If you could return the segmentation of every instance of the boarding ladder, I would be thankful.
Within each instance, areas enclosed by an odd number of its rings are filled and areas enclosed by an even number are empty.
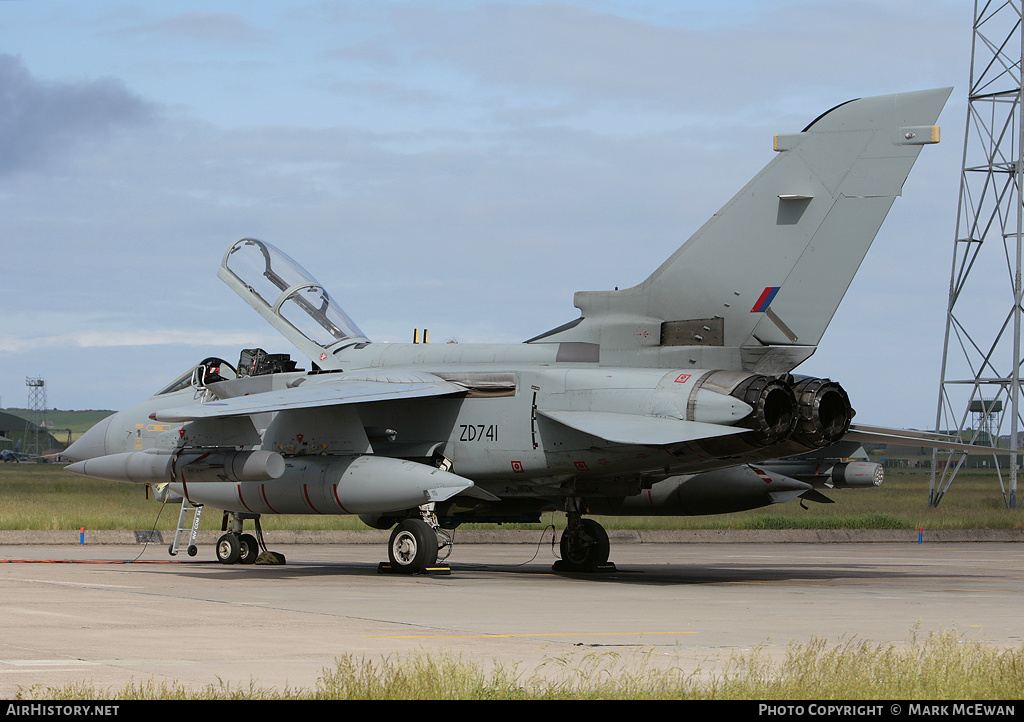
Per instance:
[[[179,550],[183,532],[189,532],[189,542],[187,548],[187,554],[194,557],[197,552],[196,541],[203,505],[193,505],[187,498],[183,498],[176,531],[173,541],[168,550],[171,556],[176,556]],[[188,525],[188,517],[192,513],[192,522]]]

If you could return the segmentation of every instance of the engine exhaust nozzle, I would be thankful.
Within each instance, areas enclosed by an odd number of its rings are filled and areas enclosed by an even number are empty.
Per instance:
[[[753,408],[752,413],[738,425],[749,427],[758,434],[760,443],[769,444],[783,441],[789,438],[796,428],[798,420],[796,397],[792,388],[785,380],[761,375],[753,375],[736,387],[730,395],[741,400]]]

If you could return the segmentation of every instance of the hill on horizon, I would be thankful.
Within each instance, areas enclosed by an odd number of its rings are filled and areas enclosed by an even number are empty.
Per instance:
[[[43,413],[43,419],[46,424],[46,429],[62,446],[67,437],[67,432],[70,431],[72,441],[76,440],[90,428],[102,419],[115,413],[115,410],[70,410],[46,409]],[[15,424],[10,422],[9,417],[14,417],[30,424],[34,422],[35,412],[27,409],[17,408],[7,408],[0,410],[0,417],[7,416],[8,422],[4,425],[12,428],[0,428],[0,432],[6,431],[5,436],[13,441],[25,434],[25,424]]]

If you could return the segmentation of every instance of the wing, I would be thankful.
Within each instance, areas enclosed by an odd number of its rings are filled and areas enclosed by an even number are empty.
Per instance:
[[[465,387],[425,374],[418,374],[405,380],[390,380],[385,377],[375,379],[371,378],[335,377],[319,382],[310,381],[298,387],[266,392],[233,398],[220,399],[199,404],[160,410],[150,415],[154,421],[181,422],[252,415],[260,413],[343,405],[389,400],[465,394]]]

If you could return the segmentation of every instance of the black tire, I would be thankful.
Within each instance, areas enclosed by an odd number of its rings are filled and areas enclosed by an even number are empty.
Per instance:
[[[190,545],[187,549],[188,556],[192,557],[196,556],[198,552],[198,548],[194,545]]]
[[[242,534],[238,537],[241,548],[239,563],[244,564],[254,564],[260,552],[257,540],[253,535],[247,534]]]
[[[234,564],[238,562],[241,556],[242,551],[239,539],[235,534],[228,533],[221,536],[218,540],[216,546],[216,555],[218,560],[223,564]]]
[[[575,537],[566,533],[562,534],[560,541],[560,550],[562,562],[571,570],[580,571],[586,571],[607,563],[610,553],[610,542],[607,533],[599,523],[591,519],[580,519],[580,534]]]
[[[394,570],[405,573],[421,573],[436,563],[438,552],[437,534],[427,523],[419,519],[407,519],[398,524],[392,533],[388,547],[389,560]]]

